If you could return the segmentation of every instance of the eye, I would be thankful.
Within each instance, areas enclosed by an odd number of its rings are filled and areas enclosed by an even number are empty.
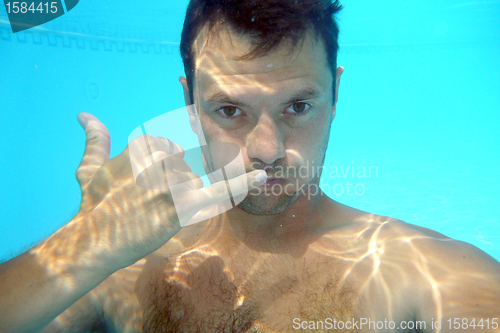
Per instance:
[[[241,109],[240,111],[237,107],[231,106],[225,106],[217,109],[216,112],[220,115],[227,118],[230,118],[241,115]]]
[[[303,102],[299,102],[291,105],[286,111],[291,113],[300,114],[301,114],[309,110],[311,106],[308,104]]]

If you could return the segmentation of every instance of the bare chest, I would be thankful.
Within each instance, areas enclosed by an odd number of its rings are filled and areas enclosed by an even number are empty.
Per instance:
[[[296,331],[301,323],[314,321],[319,323],[328,319],[345,320],[352,318],[358,295],[356,284],[344,278],[349,265],[333,258],[297,259],[281,256],[273,255],[243,262],[236,259],[224,259],[216,255],[193,254],[169,260],[164,259],[148,263],[136,284],[136,291],[142,317],[140,331],[149,332],[291,332]]]

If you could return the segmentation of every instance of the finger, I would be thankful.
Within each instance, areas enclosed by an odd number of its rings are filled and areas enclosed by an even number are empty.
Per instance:
[[[187,225],[202,221],[219,214],[231,208],[232,204],[229,198],[229,194],[231,194],[237,205],[240,201],[236,203],[236,196],[246,196],[249,191],[262,185],[267,180],[266,171],[259,170],[241,175],[227,181],[221,181],[212,185],[196,190],[187,190],[186,185],[182,184],[170,186],[170,190],[176,206],[176,210],[181,226]]]
[[[134,159],[132,166],[133,172],[135,169],[138,175],[134,174],[136,184],[141,187],[147,189],[154,189],[167,190],[166,186],[175,185],[190,181],[191,182],[193,179],[198,178],[202,185],[198,185],[198,181],[191,184],[188,187],[192,189],[197,189],[204,186],[200,178],[192,172],[188,164],[180,158],[176,156],[170,156],[163,152],[158,151],[153,153],[152,154],[152,158],[155,162],[150,165],[139,172],[139,168],[137,165],[137,159]]]
[[[227,181],[221,181],[199,190],[205,192],[205,198],[200,203],[202,209],[210,205],[215,204],[227,199],[228,193],[228,184],[231,196],[234,197],[247,194],[251,190],[257,188],[261,185],[264,184],[267,179],[267,175],[265,171],[261,170],[256,170],[228,180]]]
[[[163,176],[163,171],[172,170],[176,170],[190,172],[191,168],[182,160],[183,150],[180,146],[167,139],[160,137],[154,137],[147,135],[142,135],[131,141],[128,147],[129,156],[134,177],[139,186],[153,189],[165,187],[165,180]],[[173,153],[178,153],[175,155],[170,155]]]
[[[183,148],[179,145],[166,138],[162,137],[157,137],[158,141],[158,145],[159,149],[165,151],[167,154],[172,155],[179,155],[180,158],[183,158],[185,153]]]
[[[153,163],[158,162],[165,159],[169,156],[174,156],[181,159],[184,157],[184,150],[177,144],[163,137],[154,137],[147,135],[143,135],[133,140],[128,146],[133,146],[133,154],[143,168],[147,168]],[[169,164],[171,163],[169,158],[168,160]]]
[[[190,175],[191,180],[185,183],[186,186],[191,189],[196,190],[203,188],[203,182],[200,177],[193,173],[188,173],[189,177]]]
[[[157,151],[157,152],[152,153],[152,158],[155,162],[153,163],[157,163],[162,160],[163,160],[166,170],[174,170],[184,172],[191,172],[191,167],[184,161],[180,155],[181,154],[173,155],[168,155],[165,153],[161,151]]]
[[[86,144],[83,158],[76,172],[76,176],[80,186],[84,186],[89,181],[96,171],[98,169],[110,158],[110,135],[105,125],[92,115],[88,113],[80,113],[77,118],[79,122],[84,129],[86,134]]]
[[[165,177],[167,180],[168,187],[172,187],[180,184],[187,185],[188,181],[190,183],[189,188],[193,188],[194,184],[197,184],[196,187],[197,188],[203,187],[203,182],[199,176],[191,172],[180,172],[176,170],[165,171]],[[201,183],[200,187],[198,185]]]
[[[171,173],[167,173],[168,183],[170,185],[174,185],[181,184],[181,183],[185,186],[190,189],[195,190],[202,188],[203,188],[203,182],[199,176],[191,172],[178,172],[176,171]],[[176,175],[172,177],[173,173],[174,174]]]

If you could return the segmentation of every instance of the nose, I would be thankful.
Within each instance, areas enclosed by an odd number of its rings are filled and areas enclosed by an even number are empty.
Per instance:
[[[258,122],[251,132],[246,136],[246,146],[248,155],[250,159],[257,159],[267,164],[272,164],[277,160],[285,157],[285,135],[279,128],[271,117],[264,112],[260,117]]]

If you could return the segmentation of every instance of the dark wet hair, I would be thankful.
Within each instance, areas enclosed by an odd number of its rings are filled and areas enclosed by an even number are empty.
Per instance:
[[[307,31],[312,28],[316,36],[322,39],[326,50],[328,63],[335,81],[336,73],[339,29],[334,15],[343,8],[337,0],[200,0],[190,0],[187,10],[181,37],[180,49],[191,99],[193,103],[193,84],[195,69],[195,55],[193,51],[194,42],[200,31],[207,25],[209,30],[219,24],[228,24],[235,33],[251,37],[252,47],[250,52],[242,57],[242,59],[251,59],[263,56],[274,50],[284,41],[290,41],[292,49],[302,41]],[[333,96],[335,96],[335,84],[333,84]]]

